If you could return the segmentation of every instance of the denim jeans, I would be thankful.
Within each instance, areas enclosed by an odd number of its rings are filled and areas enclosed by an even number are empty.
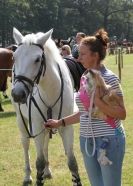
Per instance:
[[[99,150],[103,141],[103,137],[99,137],[95,138],[96,145],[96,149],[95,153],[93,157],[90,157],[86,154],[85,145],[86,138],[82,137],[80,137],[80,143],[81,153],[82,151],[85,166],[91,186],[121,186],[121,180],[122,166],[125,150],[125,137],[122,133],[122,135],[114,136],[109,136],[105,137],[108,138],[109,142],[107,149],[106,147],[107,157],[112,161],[112,165],[101,165],[98,161],[99,154]],[[91,155],[93,147],[93,142],[92,138],[88,138],[87,145],[88,151]]]

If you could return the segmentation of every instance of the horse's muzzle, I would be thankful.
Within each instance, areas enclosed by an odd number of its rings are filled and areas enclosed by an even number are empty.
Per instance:
[[[20,89],[22,90],[17,90],[14,88],[13,87],[11,94],[13,98],[14,102],[20,103],[23,104],[27,102],[27,98],[28,96],[26,92],[24,91],[26,90]]]

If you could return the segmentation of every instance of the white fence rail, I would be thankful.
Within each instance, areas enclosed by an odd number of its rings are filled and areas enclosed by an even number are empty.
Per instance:
[[[8,71],[13,69],[0,69],[0,71]]]

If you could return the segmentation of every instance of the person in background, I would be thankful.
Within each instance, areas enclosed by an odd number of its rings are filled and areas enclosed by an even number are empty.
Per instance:
[[[125,133],[122,122],[126,117],[126,110],[124,105],[123,94],[119,79],[112,71],[106,68],[103,62],[106,56],[108,43],[109,42],[108,33],[103,29],[101,29],[96,32],[94,36],[89,36],[84,38],[81,42],[79,48],[79,60],[83,65],[87,69],[81,78],[81,85],[79,90],[76,96],[76,100],[79,110],[78,112],[71,115],[65,117],[59,120],[55,120],[49,119],[45,125],[46,128],[51,128],[66,127],[69,125],[80,122],[80,147],[83,157],[85,166],[89,180],[92,186],[121,186],[122,167],[125,150]],[[96,87],[94,98],[93,106],[97,106],[108,118],[112,119],[113,123],[107,122],[110,120],[104,120],[96,118],[91,118],[90,111],[89,112],[90,106],[90,98],[87,90],[89,80],[87,75],[90,69],[97,70],[105,80],[106,84],[110,85],[112,90],[118,89],[117,94],[119,97],[119,104],[116,106],[111,105],[107,105],[102,99],[104,93],[100,89],[99,87]]]
[[[76,41],[76,43],[77,44],[73,45],[72,50],[72,55],[75,59],[76,61],[78,59],[79,53],[79,45],[82,39],[86,37],[86,34],[82,32],[78,32],[76,35],[76,39],[75,37]]]
[[[76,62],[72,55],[70,46],[68,45],[63,45],[61,48],[61,52],[60,52],[66,63],[70,71],[73,78],[74,84],[74,88],[76,92],[78,91],[80,84],[80,79],[84,71],[84,70],[81,64]]]
[[[72,59],[73,57],[72,56],[71,49],[69,45],[63,45],[61,48],[61,54],[63,58]]]
[[[78,32],[76,35],[76,43],[77,44],[73,45],[72,50],[72,55],[76,63],[77,61],[78,63],[78,64],[84,73],[85,69],[86,70],[82,64],[83,63],[80,63],[78,56],[79,58],[79,46],[82,39],[86,37],[86,34],[82,32]]]

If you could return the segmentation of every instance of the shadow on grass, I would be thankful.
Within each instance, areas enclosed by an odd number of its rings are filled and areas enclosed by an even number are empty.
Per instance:
[[[0,118],[4,118],[16,116],[16,112],[10,111],[12,112],[0,112]]]

